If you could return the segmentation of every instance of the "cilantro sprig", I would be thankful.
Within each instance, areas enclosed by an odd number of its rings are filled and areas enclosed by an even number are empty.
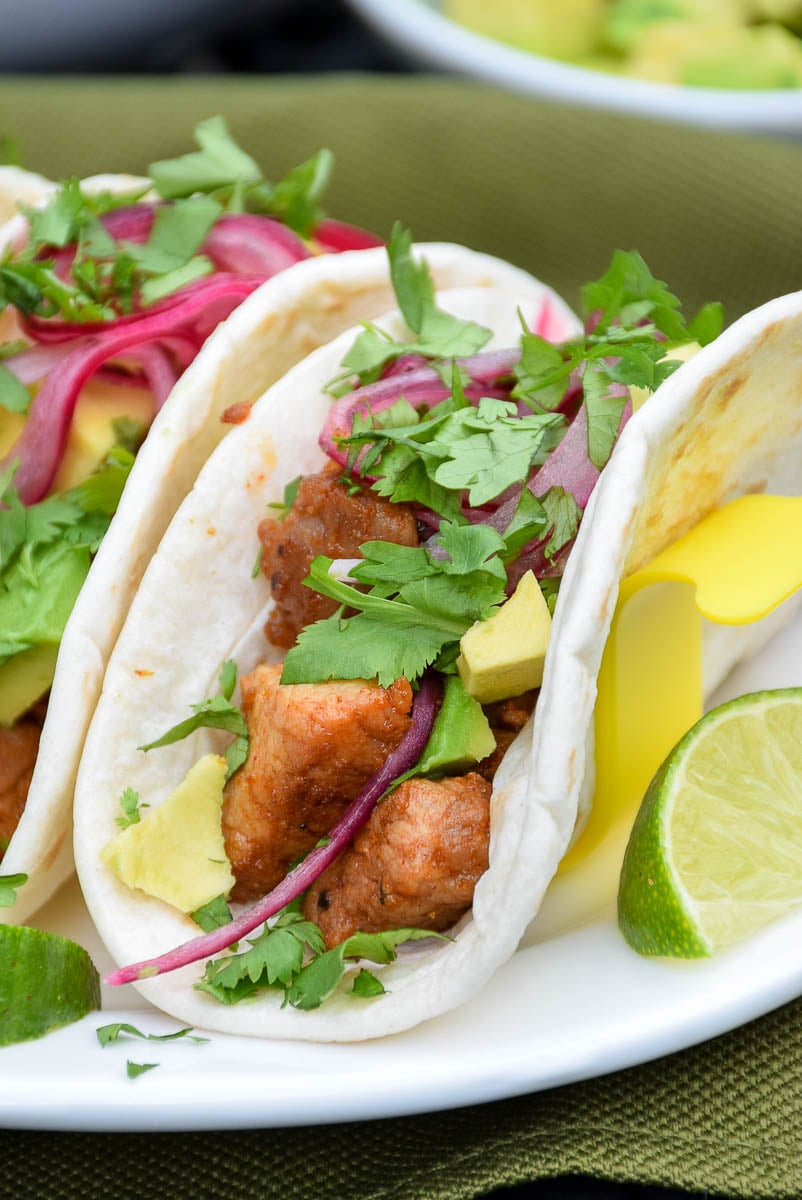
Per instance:
[[[398,946],[409,941],[444,936],[426,930],[406,928],[374,934],[356,933],[331,950],[326,951],[322,933],[317,925],[304,919],[300,911],[300,901],[295,901],[282,911],[274,922],[250,942],[248,950],[208,962],[203,979],[195,987],[225,1004],[232,1005],[252,997],[264,989],[283,991],[285,1004],[304,1010],[316,1009],[331,996],[340,984],[350,962],[362,959],[384,965],[395,960]],[[372,973],[362,968],[355,978],[351,994],[366,998],[383,994],[385,989]]]
[[[460,404],[453,396],[422,417],[403,399],[375,419],[357,416],[351,435],[339,439],[341,445],[349,448],[349,467],[361,474],[378,474],[373,490],[395,502],[416,501],[454,522],[464,522],[459,498],[467,490],[470,505],[481,506],[527,478],[534,467],[542,465],[565,431],[566,423],[562,414],[542,413],[519,417],[514,402],[487,397],[479,400],[477,407]]]
[[[140,797],[138,791],[126,786],[118,801],[124,815],[115,819],[115,823],[123,830],[141,821],[141,807],[149,807],[149,805],[140,803]]]
[[[556,346],[525,330],[521,342],[521,359],[515,370],[516,385],[511,396],[529,405],[535,412],[551,411],[561,402],[572,376],[581,377],[588,430],[588,451],[591,462],[601,470],[613,449],[627,397],[626,387],[633,386],[656,390],[681,364],[664,358],[667,344],[697,340],[704,345],[720,333],[724,314],[719,304],[706,305],[689,324],[681,316],[679,299],[654,277],[638,252],[615,251],[609,270],[598,280],[582,289],[583,311],[588,332],[584,336]]]
[[[150,183],[120,195],[86,192],[76,178],[66,181],[41,209],[26,210],[30,238],[21,253],[8,252],[0,262],[0,312],[9,304],[25,314],[48,318],[56,315],[72,322],[101,322],[152,304],[194,280],[212,272],[214,266],[201,250],[210,229],[224,212],[252,212],[274,216],[305,238],[309,236],[323,215],[319,204],[333,166],[332,152],[323,149],[275,184],[267,180],[255,160],[238,146],[220,115],[201,122],[194,131],[199,150],[149,166]],[[102,218],[115,209],[141,200],[151,189],[164,203],[155,207],[148,240],[117,243],[104,226]],[[0,379],[0,404],[22,411],[23,394],[6,379]],[[68,273],[56,269],[56,252],[74,246],[74,257]]]
[[[505,563],[512,553],[507,538],[488,526],[457,525],[443,521],[431,548],[399,546],[382,541],[366,542],[359,548],[364,560],[352,569],[352,577],[368,591],[362,591],[329,575],[332,560],[322,555],[313,560],[306,584],[348,609],[357,610],[355,616],[343,617],[341,613],[308,626],[286,656],[282,674],[282,683],[314,682],[327,679],[377,678],[384,687],[403,675],[413,682],[433,663],[441,670],[452,670],[459,640],[475,621],[486,619],[505,599],[506,574]],[[532,496],[524,521],[515,522],[510,538],[531,540],[545,531],[548,515]]]
[[[132,1024],[125,1022],[116,1022],[96,1028],[96,1036],[101,1047],[105,1047],[120,1040],[135,1039],[164,1042],[182,1039],[198,1044],[208,1043],[210,1039],[196,1035],[192,1027],[187,1027],[171,1033],[161,1035],[143,1032]]]
[[[178,742],[200,728],[213,728],[233,734],[235,739],[227,748],[224,755],[227,765],[226,781],[230,780],[235,772],[246,762],[249,749],[249,735],[245,718],[237,707],[230,702],[235,689],[237,676],[236,664],[230,659],[223,664],[219,679],[219,692],[209,699],[191,706],[193,715],[169,729],[157,739],[137,748],[145,752]]]
[[[12,907],[16,902],[17,897],[16,893],[28,880],[28,875],[23,873],[17,873],[12,875],[0,875],[0,908],[7,907]]]
[[[343,381],[356,377],[361,385],[376,381],[387,365],[403,355],[414,354],[434,360],[446,369],[456,357],[467,357],[479,351],[491,338],[491,331],[474,322],[460,319],[439,308],[436,303],[433,279],[425,260],[416,261],[411,254],[412,234],[398,222],[393,227],[387,249],[391,279],[402,315],[414,338],[405,342],[397,341],[372,323],[366,323],[342,361],[343,372],[330,382],[327,389],[340,392]]]

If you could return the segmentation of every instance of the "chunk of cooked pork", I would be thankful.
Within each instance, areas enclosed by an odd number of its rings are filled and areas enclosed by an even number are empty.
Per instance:
[[[41,730],[39,725],[33,721],[22,721],[11,728],[0,727],[0,858],[5,847],[15,831],[25,806],[38,751]]]
[[[227,854],[237,883],[232,898],[241,901],[265,894],[283,878],[291,863],[314,847],[321,837],[328,834],[350,802],[401,741],[411,724],[412,689],[406,679],[396,680],[388,689],[367,681],[280,685],[281,665],[261,665],[241,680],[242,706],[251,738],[248,760],[227,786],[223,809],[223,829]]]
[[[322,928],[327,948],[334,947],[358,930],[371,933],[412,926],[440,931],[450,928],[471,906],[476,883],[488,866],[490,784],[475,772],[436,782],[418,778],[405,782],[380,803],[349,849],[343,852],[316,881],[304,900],[304,916]]]
[[[411,546],[418,544],[417,525],[411,506],[384,500],[366,486],[352,495],[340,481],[341,469],[332,463],[319,473],[303,477],[294,501],[284,520],[266,519],[260,523],[258,531],[262,547],[262,569],[269,582],[276,605],[266,625],[267,639],[276,646],[291,647],[302,630],[314,621],[331,616],[338,606],[336,602],[302,585],[312,561],[319,554],[334,558],[358,556],[360,544],[370,540],[380,540]]]

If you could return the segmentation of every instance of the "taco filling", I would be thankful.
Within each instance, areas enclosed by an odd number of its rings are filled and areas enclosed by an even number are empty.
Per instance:
[[[152,164],[147,180],[119,180],[112,192],[71,181],[54,191],[42,208],[25,210],[26,224],[7,226],[6,250],[0,266],[0,534],[0,860],[18,824],[31,782],[59,643],[95,553],[113,517],[138,448],[174,386],[216,326],[266,279],[315,254],[380,245],[371,234],[324,219],[318,204],[332,161],[324,150],[276,184],[269,183],[254,160],[236,145],[220,117],[205,121],[195,130],[199,151]]]
[[[336,989],[346,959],[393,960],[398,943],[451,930],[469,910],[492,851],[493,781],[505,755],[535,709],[561,577],[591,492],[632,410],[632,386],[652,391],[680,364],[666,355],[672,345],[708,341],[721,327],[718,309],[710,306],[686,326],[675,297],[651,275],[639,255],[617,253],[606,276],[584,290],[585,333],[554,344],[545,311],[510,349],[485,350],[490,331],[438,308],[426,266],[412,258],[410,235],[396,227],[389,246],[390,269],[408,336],[396,341],[382,326],[368,325],[355,339],[327,390],[334,397],[318,441],[329,462],[289,484],[279,513],[260,521],[258,564],[272,594],[263,660],[240,679],[240,707],[233,706],[235,664],[224,665],[220,694],[144,750],[174,743],[204,725],[233,733],[222,797],[222,836],[233,883],[228,896],[208,897],[193,915],[205,928],[210,907],[225,913],[212,931],[169,953],[114,972],[113,983],[144,979],[208,957],[280,914],[249,950],[210,962],[198,987],[229,1004],[263,987],[282,987],[291,1006],[314,1009]],[[143,820],[107,845],[101,856],[127,886],[165,895],[144,882],[135,863],[159,851]],[[302,927],[303,952],[291,971],[276,974],[264,948],[271,935]],[[322,981],[325,954],[338,956],[339,969]],[[253,905],[232,919],[224,901]]]

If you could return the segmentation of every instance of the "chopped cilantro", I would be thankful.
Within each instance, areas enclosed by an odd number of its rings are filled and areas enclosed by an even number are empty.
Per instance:
[[[8,367],[0,363],[0,406],[9,412],[26,414],[30,406],[32,399],[31,393],[28,389]]]
[[[551,531],[545,550],[546,557],[553,560],[557,553],[576,536],[581,516],[581,511],[572,494],[561,487],[553,486],[541,499]]]
[[[225,897],[221,895],[210,901],[205,905],[191,913],[191,917],[206,933],[231,922],[233,918]]]
[[[385,994],[385,989],[379,978],[367,969],[363,967],[357,974],[354,979],[351,994],[360,998],[372,998],[379,995]]]
[[[20,888],[28,881],[28,874],[18,873],[17,874],[0,876],[0,908],[5,908],[13,906],[16,902],[17,897],[16,892]]]
[[[284,486],[282,502],[272,502],[268,504],[269,508],[276,510],[276,519],[283,519],[291,508],[296,499],[303,476],[299,475]]]
[[[333,154],[325,149],[290,171],[284,179],[275,184],[268,182],[254,159],[239,147],[231,135],[223,117],[216,116],[200,123],[194,132],[199,149],[176,158],[150,164],[149,174],[158,193],[165,199],[172,200],[194,197],[199,193],[211,196],[230,211],[248,211],[273,215],[303,236],[308,236],[322,217],[319,202],[328,182],[333,162]]]
[[[407,941],[443,936],[426,930],[404,929],[375,934],[356,933],[334,949],[325,952],[323,936],[317,925],[303,919],[298,899],[283,910],[274,922],[249,943],[250,949],[209,962],[202,980],[194,986],[225,1004],[231,1005],[251,997],[264,988],[283,991],[285,1002],[302,1009],[316,1009],[332,994],[344,976],[348,960],[364,958],[383,965],[395,960],[397,946]],[[365,997],[383,994],[384,988],[376,978],[363,971],[373,982],[366,980],[354,985],[355,994]]]
[[[130,1079],[134,1079],[159,1066],[159,1063],[137,1063],[127,1059],[126,1067],[127,1077]]]
[[[307,952],[318,956],[323,950],[323,938],[318,926],[303,919],[297,902],[283,910],[274,923],[249,942],[250,950],[208,962],[202,981],[196,985],[197,989],[209,993],[223,1003],[232,1004],[252,995],[261,988],[287,988],[301,971]]]
[[[140,805],[139,793],[130,787],[126,787],[118,800],[124,815],[115,819],[115,823],[123,830],[134,824],[140,823],[141,819],[140,807],[150,807],[146,804]]]
[[[358,335],[342,362],[344,372],[327,386],[336,389],[343,379],[356,375],[361,385],[376,380],[386,365],[405,354],[421,355],[442,365],[443,361],[474,354],[490,341],[491,331],[475,323],[457,318],[437,307],[433,281],[426,260],[415,261],[411,253],[412,233],[397,222],[393,228],[387,249],[392,283],[405,323],[416,337],[408,342],[397,342],[371,323],[366,323],[363,332]]]
[[[152,742],[137,748],[146,752],[159,747],[176,743],[202,727],[218,729],[235,735],[235,739],[228,747],[224,756],[228,765],[226,781],[230,780],[233,775],[246,761],[249,747],[249,736],[245,719],[239,709],[230,703],[236,683],[236,665],[228,659],[222,668],[219,680],[220,693],[207,700],[191,706],[194,715],[179,723]]]
[[[104,1047],[126,1037],[152,1041],[169,1041],[184,1039],[196,1043],[207,1043],[210,1039],[195,1035],[192,1027],[187,1027],[172,1033],[160,1035],[143,1032],[133,1025],[125,1022],[120,1022],[98,1027],[96,1033],[100,1046]]]

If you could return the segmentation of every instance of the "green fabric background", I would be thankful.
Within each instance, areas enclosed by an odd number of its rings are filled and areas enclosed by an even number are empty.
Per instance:
[[[558,107],[459,83],[415,78],[384,80],[345,77],[325,80],[198,79],[112,81],[0,80],[0,130],[18,139],[25,165],[56,177],[100,171],[142,170],[150,160],[184,151],[194,122],[219,111],[274,177],[325,143],[337,153],[330,212],[385,233],[396,216],[409,223],[419,239],[452,239],[508,257],[551,283],[574,303],[579,285],[602,270],[615,246],[636,247],[690,306],[715,297],[725,301],[729,317],[802,283],[802,148],[786,143],[702,132]],[[103,1135],[0,1132],[0,1198],[107,1196],[116,1198],[244,1196],[323,1199],[466,1200],[494,1187],[569,1173],[682,1187],[692,1191],[776,1200],[802,1196],[802,1000],[740,1030],[668,1059],[572,1087],[447,1114],[304,1130],[172,1135]]]

